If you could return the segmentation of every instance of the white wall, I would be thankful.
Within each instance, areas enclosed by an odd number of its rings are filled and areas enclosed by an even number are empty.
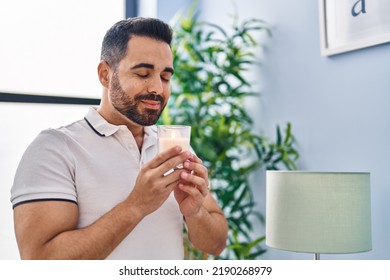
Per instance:
[[[64,1],[40,0],[18,0],[12,1],[0,0],[0,34],[1,38],[0,51],[0,60],[4,66],[0,68],[0,91],[15,93],[25,93],[100,98],[100,87],[95,81],[97,69],[96,62],[100,55],[101,42],[106,31],[114,22],[124,17],[123,1],[100,0]]]
[[[254,17],[264,19],[271,24],[273,33],[265,53],[262,71],[262,97],[248,107],[256,121],[256,128],[272,138],[276,125],[291,122],[301,156],[299,163],[300,169],[322,171],[364,171],[371,172],[373,250],[367,253],[340,255],[323,255],[322,259],[390,259],[390,208],[388,203],[390,196],[390,173],[388,169],[390,158],[390,98],[389,94],[390,86],[390,44],[372,47],[332,57],[320,57],[320,43],[318,1],[298,0],[292,1],[272,0],[240,0],[235,3],[240,18]],[[227,15],[232,14],[234,3],[221,0],[201,1],[202,16],[207,20],[230,27],[230,19]],[[311,259],[312,255],[289,252],[268,248],[268,252],[263,256],[267,259]],[[259,199],[260,210],[265,213],[264,175],[259,172],[257,180],[264,182],[255,189]]]
[[[0,60],[2,64],[0,68],[0,92],[43,94],[69,96],[100,98],[101,92],[101,87],[97,77],[97,66],[99,62],[101,42],[106,31],[112,24],[124,17],[123,1],[99,0],[73,0],[61,1],[39,0],[35,1],[23,0],[12,1],[0,0],[0,33],[1,37],[0,52]],[[27,146],[38,134],[42,130],[50,127],[54,128],[83,118],[87,111],[87,106],[73,105],[56,105],[0,103],[0,246],[0,260],[18,259],[19,257],[13,229],[12,206],[10,202],[10,192],[16,168],[23,153]]]

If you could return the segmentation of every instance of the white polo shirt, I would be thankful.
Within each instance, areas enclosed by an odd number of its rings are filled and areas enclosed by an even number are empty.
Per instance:
[[[77,203],[79,210],[78,228],[88,226],[126,198],[132,190],[141,166],[154,158],[157,153],[157,131],[155,126],[145,127],[144,141],[141,154],[132,134],[125,126],[116,126],[107,122],[92,106],[84,119],[57,129],[50,129],[42,131],[26,150],[18,167],[11,191],[11,201],[14,207],[22,203],[46,200],[62,200]],[[165,203],[156,211],[145,217],[108,257],[108,259],[183,259],[183,239],[182,235],[183,219],[176,201],[172,193]]]

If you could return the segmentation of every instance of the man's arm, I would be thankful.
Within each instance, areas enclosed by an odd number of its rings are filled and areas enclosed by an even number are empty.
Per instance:
[[[217,256],[225,249],[228,230],[228,225],[223,213],[215,201],[210,194],[208,194],[201,209],[194,215],[185,217],[186,224],[188,228],[189,239],[194,246],[196,248],[212,255]]]
[[[189,158],[189,154],[185,152],[180,153],[181,149],[177,147],[160,154],[141,169],[133,190],[130,195],[115,207],[92,224],[84,228],[77,229],[78,215],[78,206],[72,202],[56,201],[46,201],[23,203],[14,208],[14,221],[16,237],[21,257],[25,259],[105,259],[114,249],[137,225],[145,216],[153,212],[161,206],[176,186],[180,178],[181,171],[176,170],[166,177],[162,175],[168,171]]]
[[[20,253],[22,259],[103,259],[108,256],[111,252],[138,223],[142,219],[142,215],[133,207],[125,202],[121,203],[90,226],[80,229],[76,229],[78,218],[78,206],[72,202],[54,201],[42,201],[40,202],[32,202],[19,205],[14,210],[15,231]]]
[[[181,173],[181,181],[175,190],[175,197],[179,204],[180,209],[185,219],[188,230],[189,238],[192,244],[198,249],[209,254],[218,255],[225,249],[228,231],[228,225],[223,212],[209,192],[208,185],[208,179],[207,170],[203,165],[200,159],[193,155],[189,161],[185,162],[184,166],[188,170]]]

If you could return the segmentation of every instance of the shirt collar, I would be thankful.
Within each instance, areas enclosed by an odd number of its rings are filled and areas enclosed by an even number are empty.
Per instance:
[[[109,123],[97,112],[96,108],[92,107],[90,107],[88,112],[85,117],[85,119],[88,124],[94,131],[96,133],[101,136],[110,136],[119,130],[120,126],[117,126]]]
[[[99,134],[98,135],[107,137],[112,135],[119,130],[121,126],[114,125],[107,122],[97,111],[95,107],[90,107],[88,112],[85,117],[87,123],[95,133]],[[143,146],[147,147],[152,145],[156,143],[157,137],[157,127],[154,125],[144,127],[144,134],[145,132],[144,139],[145,141]]]

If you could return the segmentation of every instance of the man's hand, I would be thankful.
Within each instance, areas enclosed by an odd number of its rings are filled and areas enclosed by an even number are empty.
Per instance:
[[[176,169],[176,166],[186,161],[191,157],[191,153],[187,152],[181,152],[181,148],[178,146],[158,154],[158,155],[151,161],[143,166],[139,173],[133,190],[129,196],[127,202],[138,209],[142,216],[148,215],[158,209],[167,199],[180,180],[180,175],[182,171]],[[173,169],[174,170],[167,175],[164,174]]]
[[[177,186],[174,190],[175,197],[179,205],[180,210],[184,217],[189,217],[197,214],[200,210],[204,203],[205,197],[209,194],[208,185],[208,173],[206,167],[202,163],[202,162],[199,158],[192,154],[188,161],[184,162],[184,168],[181,172],[180,177],[181,179]]]

